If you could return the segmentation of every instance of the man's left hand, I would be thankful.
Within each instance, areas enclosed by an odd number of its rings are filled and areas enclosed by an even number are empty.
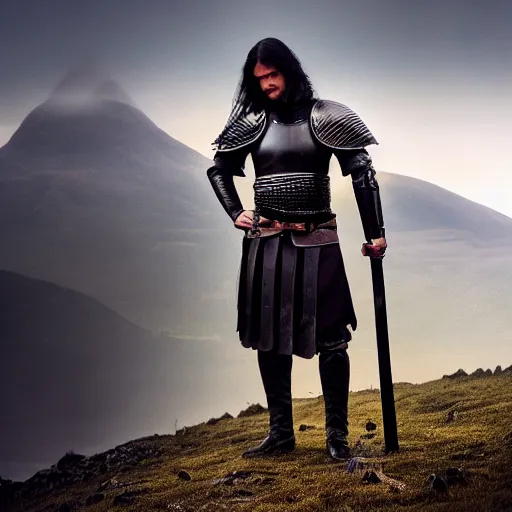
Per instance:
[[[379,238],[377,239],[372,239],[372,244],[368,244],[366,243],[362,245],[362,252],[363,256],[375,257],[380,258],[378,257],[383,257],[387,247],[387,243],[385,238]]]

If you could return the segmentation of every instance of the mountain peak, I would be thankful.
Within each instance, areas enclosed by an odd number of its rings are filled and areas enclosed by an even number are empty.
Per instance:
[[[69,71],[57,86],[49,97],[48,102],[54,105],[61,106],[76,107],[92,105],[102,100],[112,100],[121,102],[135,107],[134,102],[116,81],[111,77],[107,71],[97,64],[93,62],[86,62]]]

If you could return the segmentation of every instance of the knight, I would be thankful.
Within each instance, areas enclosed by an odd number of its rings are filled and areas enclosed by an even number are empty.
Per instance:
[[[275,38],[267,38],[258,42],[248,53],[226,125],[213,144],[215,153],[212,166],[207,170],[207,176],[220,203],[236,228],[243,232],[237,296],[237,330],[242,347],[255,350],[269,412],[269,432],[259,445],[247,449],[242,456],[250,457],[288,452],[295,448],[291,385],[293,356],[310,359],[318,355],[320,377],[325,405],[326,450],[333,460],[344,460],[350,456],[348,437],[348,408],[350,365],[347,349],[357,322],[337,231],[336,214],[332,211],[329,166],[333,153],[338,160],[343,176],[350,176],[366,242],[361,250],[364,256],[382,256],[387,248],[379,188],[371,158],[365,147],[378,143],[361,118],[347,106],[335,101],[318,98],[296,55],[281,41]],[[245,177],[245,163],[250,154],[254,165],[254,209],[243,208],[233,177]]]

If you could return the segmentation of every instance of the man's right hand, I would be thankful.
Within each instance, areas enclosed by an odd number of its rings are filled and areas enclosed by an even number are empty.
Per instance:
[[[239,215],[235,221],[235,226],[240,229],[252,229],[254,217],[254,210],[245,210]],[[272,221],[264,217],[260,216],[259,219],[259,225],[263,225],[268,224]]]
[[[237,228],[244,229],[251,229],[253,224],[254,212],[251,210],[244,210],[236,219],[234,224]]]

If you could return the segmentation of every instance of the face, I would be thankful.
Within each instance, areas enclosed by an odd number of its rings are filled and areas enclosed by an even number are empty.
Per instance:
[[[254,76],[259,82],[262,90],[270,100],[276,100],[284,93],[285,87],[285,83],[284,76],[274,67],[268,67],[258,62],[254,69]]]

